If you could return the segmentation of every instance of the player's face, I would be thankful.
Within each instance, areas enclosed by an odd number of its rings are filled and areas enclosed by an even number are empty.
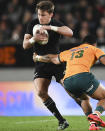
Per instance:
[[[53,13],[48,13],[47,11],[43,11],[39,9],[38,10],[38,17],[40,24],[48,24],[50,22],[53,15]]]

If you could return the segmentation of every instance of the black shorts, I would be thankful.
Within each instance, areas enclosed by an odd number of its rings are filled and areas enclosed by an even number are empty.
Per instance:
[[[65,64],[61,63],[63,64],[56,65],[52,63],[37,62],[36,62],[35,66],[34,79],[39,78],[46,78],[51,80],[52,78],[52,76],[54,76],[57,82],[61,82],[60,81],[64,76]]]

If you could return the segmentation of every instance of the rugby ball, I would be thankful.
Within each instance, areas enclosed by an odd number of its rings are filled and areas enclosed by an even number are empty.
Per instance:
[[[48,37],[49,39],[48,31],[46,30],[44,30],[42,34],[39,35],[43,35],[45,38],[45,40],[43,41],[39,41],[36,43],[42,44],[40,45],[44,45],[48,43]],[[39,31],[42,25],[38,24],[34,26],[33,29],[33,36],[35,36],[38,32],[39,34]]]

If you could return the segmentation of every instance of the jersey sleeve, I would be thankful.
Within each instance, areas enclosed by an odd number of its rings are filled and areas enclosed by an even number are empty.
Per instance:
[[[97,48],[95,48],[95,55],[97,59],[99,59],[103,56],[105,56],[105,54],[101,49]]]
[[[55,26],[56,26],[60,27],[65,25],[60,21],[53,19],[53,23],[51,23]]]
[[[65,25],[62,23],[62,22],[55,19],[53,19],[51,23],[52,27],[53,26],[61,27]],[[60,38],[63,38],[64,36],[60,34],[57,33],[59,38],[60,35]]]
[[[68,51],[68,50],[64,51],[59,54],[59,61],[62,62],[66,62],[68,57],[69,52]]]
[[[33,26],[31,21],[27,26],[26,33],[26,34],[30,34],[33,35],[32,30],[33,30]]]

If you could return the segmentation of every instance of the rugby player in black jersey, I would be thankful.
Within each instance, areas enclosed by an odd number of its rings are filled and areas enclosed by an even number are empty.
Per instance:
[[[37,19],[33,19],[28,25],[27,30],[24,36],[23,47],[25,49],[27,49],[33,47],[33,53],[37,53],[39,55],[54,54],[58,54],[59,52],[59,40],[62,34],[64,36],[72,37],[73,33],[71,29],[63,24],[63,23],[54,19],[53,20],[54,4],[50,1],[41,1],[36,5],[36,9],[38,18]],[[35,65],[34,80],[34,84],[37,91],[38,96],[40,97],[44,104],[54,116],[58,119],[59,123],[58,130],[63,130],[69,126],[68,122],[64,119],[58,110],[55,103],[52,99],[48,94],[48,88],[51,82],[52,76],[54,76],[55,77],[57,82],[59,82],[63,76],[64,67],[61,65],[56,65],[52,63],[36,62]],[[42,25],[39,31],[41,33],[44,31],[42,30],[47,30],[49,35],[48,43],[44,45],[40,44],[39,45],[39,41],[43,41],[44,39],[44,38],[37,34],[34,37],[33,34],[33,27],[38,24]]]

